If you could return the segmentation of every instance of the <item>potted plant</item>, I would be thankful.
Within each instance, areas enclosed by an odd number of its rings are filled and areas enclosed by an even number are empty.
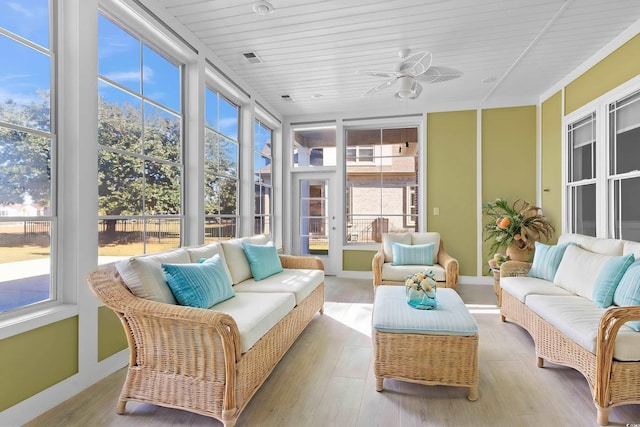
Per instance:
[[[506,200],[497,199],[493,202],[484,203],[483,211],[491,220],[482,228],[486,235],[485,241],[492,240],[490,253],[496,253],[501,247],[506,247],[506,252],[510,259],[515,260],[528,261],[531,253],[535,246],[535,242],[542,239],[547,240],[551,238],[554,228],[543,214],[541,209],[522,200],[516,200],[511,206]]]

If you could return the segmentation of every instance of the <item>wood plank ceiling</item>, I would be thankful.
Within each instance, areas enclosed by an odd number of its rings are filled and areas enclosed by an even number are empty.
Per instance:
[[[382,113],[473,108],[536,103],[538,96],[572,71],[640,18],[640,0],[392,0],[270,0],[275,10],[266,16],[252,13],[253,1],[235,0],[159,0],[161,4],[282,115],[316,115],[326,113],[378,112]],[[360,70],[394,70],[400,48],[409,48],[415,51],[428,50],[433,53],[433,65],[451,67],[462,72],[462,78],[423,86],[424,90],[417,100],[405,101],[396,100],[393,87],[363,99],[360,95],[371,87],[384,82],[383,78],[356,74]],[[252,65],[243,56],[244,52],[255,52],[264,62]],[[284,101],[282,95],[289,95],[294,101]]]

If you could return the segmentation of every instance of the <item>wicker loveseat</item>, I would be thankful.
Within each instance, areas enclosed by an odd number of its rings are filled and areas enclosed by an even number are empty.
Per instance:
[[[632,300],[639,301],[640,295],[635,294],[640,288],[640,276],[637,262],[628,266],[631,260],[640,258],[640,243],[627,241],[597,238],[575,234],[564,234],[559,237],[558,246],[567,245],[552,280],[537,278],[535,273],[526,275],[533,264],[515,261],[509,261],[502,264],[500,272],[501,302],[501,319],[515,322],[527,330],[534,340],[538,368],[543,366],[544,360],[574,368],[584,375],[589,384],[597,412],[597,423],[607,426],[609,411],[614,406],[640,403],[640,333],[628,326],[627,322],[640,320],[640,305],[628,304],[621,306],[615,304],[619,292],[629,297],[629,289],[633,290]],[[602,266],[612,258],[625,259],[627,267],[618,268],[616,275],[620,285],[614,289],[612,305],[602,304],[599,300],[603,294],[598,294],[599,283],[603,283],[601,271],[605,271],[604,277],[610,273]]]
[[[182,409],[219,419],[227,427],[234,425],[243,409],[283,356],[318,311],[322,312],[324,300],[324,272],[322,262],[317,258],[279,255],[284,271],[259,281],[247,276],[248,261],[242,252],[241,240],[262,244],[264,237],[254,237],[171,251],[146,257],[137,257],[101,268],[88,277],[89,286],[101,301],[119,316],[128,340],[130,354],[128,370],[116,410],[120,414],[124,413],[127,401],[135,401]],[[139,273],[147,279],[162,272],[161,264],[181,260],[192,263],[217,254],[224,260],[235,292],[235,296],[208,309],[194,308],[135,296],[130,287],[140,293],[131,267],[137,267]],[[157,295],[151,295],[156,299],[163,299]]]
[[[408,276],[419,271],[430,270],[434,272],[438,286],[457,289],[459,277],[459,268],[458,261],[445,250],[444,244],[438,232],[411,232],[407,233],[383,233],[382,238],[382,245],[372,260],[373,280],[374,287],[380,285],[402,285]],[[399,265],[394,261],[392,248],[394,243],[405,245],[423,245],[433,243],[433,258],[429,264],[421,265]]]

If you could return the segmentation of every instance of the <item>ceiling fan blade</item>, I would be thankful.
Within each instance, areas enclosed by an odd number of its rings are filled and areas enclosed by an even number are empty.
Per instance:
[[[418,76],[424,73],[428,70],[431,65],[432,61],[432,56],[431,52],[427,51],[423,51],[409,56],[403,60],[399,71],[406,75],[414,77]]]
[[[397,77],[393,77],[385,82],[368,90],[361,95],[361,97],[365,97],[378,92],[393,85],[397,80],[398,79]]]
[[[377,77],[393,78],[394,77],[396,78],[401,76],[401,74],[397,72],[393,71],[357,71],[357,74],[370,76]]]
[[[440,66],[432,66],[422,74],[415,77],[419,80],[425,83],[437,83],[446,81],[458,78],[464,74],[462,72],[453,68]]]

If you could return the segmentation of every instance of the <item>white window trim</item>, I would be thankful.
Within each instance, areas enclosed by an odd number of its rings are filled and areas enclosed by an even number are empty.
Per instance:
[[[596,144],[595,148],[596,160],[596,176],[593,180],[596,184],[596,237],[603,238],[612,238],[611,229],[609,225],[610,212],[609,201],[610,195],[608,170],[609,160],[608,140],[609,128],[609,104],[628,96],[640,89],[640,75],[632,79],[586,104],[578,109],[564,116],[562,120],[562,204],[563,207],[562,230],[572,233],[570,220],[571,210],[568,198],[568,188],[572,183],[568,182],[568,145],[567,134],[568,126],[595,111],[596,115]]]

